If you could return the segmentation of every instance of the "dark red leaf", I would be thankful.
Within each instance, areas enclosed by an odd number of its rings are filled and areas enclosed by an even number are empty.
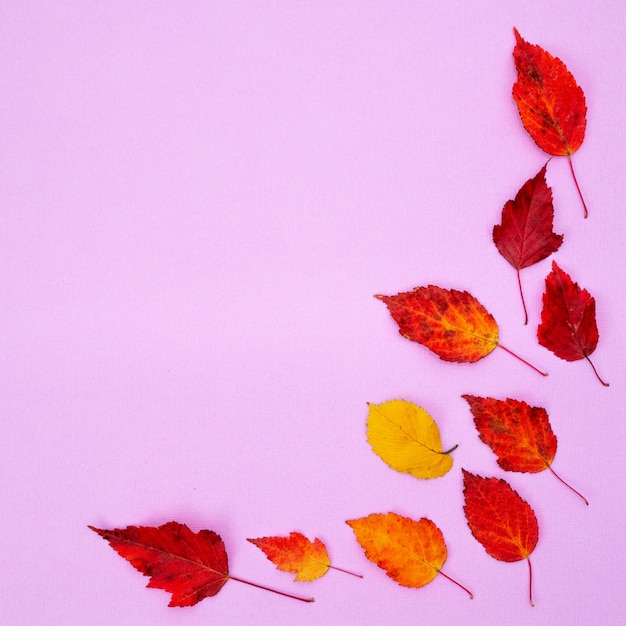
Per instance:
[[[602,385],[609,386],[600,377],[589,357],[596,348],[599,337],[595,313],[595,301],[588,291],[580,288],[553,260],[552,271],[546,278],[546,289],[543,295],[543,305],[540,324],[537,333],[539,343],[554,353],[558,357],[567,361],[576,361],[584,358],[588,360]]]
[[[500,253],[517,271],[518,282],[525,315],[525,323],[529,322],[520,279],[520,270],[530,266],[544,259],[560,247],[564,236],[553,233],[553,220],[554,214],[551,190],[545,180],[546,164],[538,174],[524,183],[514,200],[509,200],[503,207],[501,224],[493,227],[493,240]]]

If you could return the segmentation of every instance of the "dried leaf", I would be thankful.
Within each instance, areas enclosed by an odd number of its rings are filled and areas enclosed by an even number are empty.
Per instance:
[[[326,574],[330,566],[330,559],[325,545],[317,538],[312,542],[299,532],[292,532],[286,537],[277,536],[252,539],[247,540],[263,551],[269,560],[275,564],[279,570],[296,574],[295,581],[312,581]]]
[[[443,476],[451,469],[453,462],[450,454],[456,447],[444,452],[442,448],[438,426],[432,418],[424,409],[404,400],[392,400],[379,405],[369,404],[369,413],[367,423],[367,432],[368,440],[374,452],[391,467],[399,472],[408,473],[418,478],[427,479]]]
[[[527,559],[529,567],[529,596],[532,605],[532,570],[529,557],[538,542],[538,523],[532,508],[502,479],[480,477],[463,470],[465,503],[464,510],[469,527],[476,540],[481,543],[489,555],[496,559],[507,562],[514,562]]]
[[[500,253],[517,271],[517,276],[525,317],[525,324],[529,321],[520,278],[520,270],[530,266],[544,259],[560,247],[564,236],[553,233],[553,219],[554,213],[551,190],[545,180],[546,164],[538,174],[524,184],[518,192],[514,200],[510,200],[504,205],[501,224],[493,227],[493,240]]]
[[[264,589],[268,591],[310,603],[313,598],[303,598],[258,585],[233,576],[229,574],[227,554],[224,543],[219,535],[211,530],[201,530],[196,534],[185,525],[172,521],[158,527],[130,526],[124,529],[104,530],[89,526],[89,528],[108,541],[111,547],[143,574],[150,577],[147,587],[162,589],[172,594],[169,607],[193,606],[205,598],[216,595],[229,579]]]
[[[417,287],[411,292],[400,293],[394,296],[377,295],[387,306],[392,317],[398,325],[400,333],[406,338],[426,346],[443,360],[457,362],[476,362],[490,353],[498,346],[514,356],[542,375],[547,375],[499,343],[499,333],[497,324],[494,318],[476,298],[464,291],[450,290],[431,285],[426,287]]]
[[[579,287],[566,272],[560,269],[556,262],[552,262],[552,271],[546,278],[546,289],[543,295],[542,304],[541,321],[537,333],[539,343],[554,353],[558,357],[567,361],[576,361],[584,358],[590,363],[598,379],[603,385],[608,386],[600,377],[589,357],[596,348],[599,337],[595,313],[595,301],[588,291]]]
[[[537,473],[547,469],[559,480],[588,504],[587,500],[560,477],[551,466],[557,450],[557,439],[552,430],[547,412],[543,407],[531,407],[526,402],[513,399],[500,400],[469,395],[461,396],[468,402],[481,440],[491,448],[498,458],[498,465],[506,471]]]
[[[385,571],[389,577],[403,586],[417,588],[425,586],[433,580],[439,573],[461,587],[472,597],[471,592],[442,572],[441,569],[447,558],[447,550],[443,536],[439,528],[429,519],[423,518],[418,521],[392,513],[385,514],[372,514],[367,517],[345,521],[353,530],[357,540],[365,552],[366,557]]]
[[[587,217],[588,212],[574,172],[571,156],[581,145],[584,139],[586,127],[586,103],[583,91],[577,84],[573,76],[564,63],[539,46],[527,43],[514,28],[516,43],[513,53],[514,60],[518,75],[517,80],[513,87],[513,95],[524,127],[538,146],[548,154],[556,156],[567,156],[572,174]]]

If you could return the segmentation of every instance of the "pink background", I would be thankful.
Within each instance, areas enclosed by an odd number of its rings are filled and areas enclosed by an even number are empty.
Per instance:
[[[625,461],[624,260],[626,62],[622,46],[626,15],[622,2],[154,2],[7,1],[0,8],[1,84],[0,343],[0,510],[3,624],[286,624],[619,624],[623,618]],[[601,339],[592,360],[612,387],[603,389],[586,362],[564,363],[536,343],[536,330],[548,260],[523,272],[531,323],[523,327],[515,274],[490,241],[503,205],[547,160],[523,130],[510,93],[514,79],[512,26],[565,61],[585,92],[589,111],[587,137],[573,160],[591,213],[586,221],[565,159],[552,159],[547,170],[555,201],[555,230],[566,238],[554,259],[596,298]],[[171,520],[217,531],[226,542],[232,574],[317,599],[313,605],[296,602],[230,581],[217,596],[189,609],[170,609],[166,592],[145,589],[146,580],[87,528],[159,524]],[[550,372],[545,380],[499,349],[473,366],[442,362],[427,349],[403,339],[375,293],[391,294],[429,283],[471,291],[493,314],[500,326],[502,343]],[[589,498],[589,508],[551,476],[504,473],[475,431],[463,394],[519,398],[547,409],[560,444],[553,468]],[[426,515],[442,529],[450,552],[443,571],[474,590],[474,600],[440,576],[424,589],[403,589],[367,560],[344,520],[389,510],[418,519]],[[535,509],[541,536],[533,557],[536,608],[529,607],[527,565],[496,562],[470,535],[462,510],[461,467],[482,475],[505,477]],[[446,447],[458,443],[452,471],[441,479],[423,482],[388,469],[365,442],[366,405],[396,398],[418,402],[438,421]],[[314,583],[294,583],[245,539],[294,531],[326,541],[334,564],[363,573],[363,581],[332,571]]]

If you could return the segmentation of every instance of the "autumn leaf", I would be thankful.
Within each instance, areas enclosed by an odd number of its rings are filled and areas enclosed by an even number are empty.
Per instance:
[[[465,502],[464,511],[470,530],[477,541],[482,544],[489,555],[496,559],[506,562],[514,562],[526,559],[529,567],[529,590],[530,604],[534,605],[532,597],[532,569],[529,557],[538,542],[538,523],[532,508],[504,480],[495,478],[484,478],[470,473],[463,469]]]
[[[450,290],[431,285],[426,287],[417,287],[411,292],[400,293],[394,296],[375,296],[386,304],[391,315],[398,325],[400,333],[406,338],[426,346],[443,360],[457,362],[475,362],[488,355],[498,346],[544,376],[547,375],[499,343],[499,331],[496,321],[480,302],[466,291]]]
[[[431,520],[424,518],[417,521],[390,512],[386,514],[372,514],[367,517],[345,521],[353,531],[367,558],[386,571],[387,575],[402,586],[417,588],[427,585],[439,574],[459,586],[473,598],[472,593],[462,585],[445,574],[441,570],[447,558],[447,548],[441,531]]]
[[[147,587],[162,589],[172,594],[169,607],[193,606],[205,598],[216,595],[229,579],[240,582],[298,600],[312,602],[313,598],[303,598],[262,586],[233,576],[229,574],[227,554],[224,543],[219,535],[211,530],[201,530],[196,534],[185,525],[172,521],[158,527],[130,526],[124,529],[103,530],[90,526],[88,527],[105,539],[118,554],[127,560],[139,571],[150,578]]]
[[[367,431],[368,441],[374,451],[384,462],[397,471],[410,474],[418,478],[427,479],[443,476],[451,469],[453,462],[450,454],[457,446],[445,452],[442,448],[438,426],[432,418],[424,409],[410,402],[402,400],[392,400],[379,405],[369,404],[369,413],[367,421]]]
[[[498,466],[507,471],[535,473],[548,469],[555,477],[576,494],[588,505],[587,500],[560,477],[551,466],[557,450],[557,439],[552,430],[547,411],[541,407],[533,407],[523,401],[512,399],[500,400],[469,395],[462,395],[470,407],[480,439],[491,448],[497,456]]]
[[[335,569],[354,576],[362,578],[362,576],[341,568],[331,565],[326,545],[317,538],[312,542],[299,532],[291,532],[288,537],[276,536],[253,539],[248,538],[249,542],[255,545],[264,552],[268,559],[274,563],[279,570],[296,574],[295,581],[312,581],[321,577],[330,569]]]
[[[514,28],[516,43],[513,54],[518,76],[513,88],[513,97],[517,105],[523,126],[538,146],[547,153],[554,156],[567,156],[574,181],[583,205],[585,218],[588,213],[573,167],[571,155],[581,146],[584,139],[586,127],[586,103],[583,91],[577,84],[573,76],[564,63],[539,46],[527,43]]]
[[[518,192],[514,200],[510,200],[504,205],[501,224],[493,227],[493,240],[500,254],[516,269],[519,288],[525,316],[525,324],[528,324],[528,315],[523,293],[520,275],[520,270],[530,266],[544,259],[560,247],[564,236],[553,233],[553,219],[554,213],[551,190],[545,179],[546,164],[536,176],[525,183]]]
[[[595,301],[588,291],[580,287],[553,261],[552,271],[546,278],[546,288],[542,300],[543,306],[541,314],[541,321],[537,333],[539,344],[547,348],[560,358],[569,361],[585,359],[589,362],[598,380],[605,386],[610,386],[601,379],[594,365],[589,357],[596,348],[599,337],[595,313]]]

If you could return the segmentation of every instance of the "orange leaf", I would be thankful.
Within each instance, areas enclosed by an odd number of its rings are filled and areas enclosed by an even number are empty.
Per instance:
[[[364,550],[367,558],[385,571],[389,577],[403,586],[417,588],[427,585],[440,573],[463,589],[472,597],[471,592],[442,572],[441,568],[447,559],[447,549],[441,530],[430,520],[424,517],[418,521],[392,513],[385,514],[372,514],[367,517],[345,521],[353,530],[357,540]]]
[[[464,510],[469,527],[476,540],[481,543],[489,555],[501,561],[514,562],[526,559],[529,565],[530,587],[530,601],[532,605],[532,571],[529,558],[538,541],[538,522],[532,509],[510,486],[505,480],[493,478],[484,478],[470,473],[463,469],[465,503]]]
[[[457,362],[476,362],[490,353],[499,346],[541,374],[545,374],[500,344],[498,327],[496,321],[480,302],[466,291],[450,290],[431,285],[392,296],[377,295],[387,306],[392,317],[398,325],[400,333],[406,338],[426,346],[443,360]]]
[[[584,214],[587,218],[588,212],[573,169],[571,155],[582,145],[586,128],[586,103],[583,91],[577,84],[573,76],[562,61],[539,46],[528,44],[514,28],[516,43],[513,55],[518,77],[513,87],[513,95],[524,127],[538,146],[548,154],[556,156],[567,156],[572,174],[584,208]]]
[[[263,551],[269,560],[275,564],[279,570],[296,574],[295,581],[312,581],[326,574],[330,566],[330,561],[325,544],[317,538],[312,542],[299,532],[293,532],[287,537],[278,536],[253,539],[247,539]]]

